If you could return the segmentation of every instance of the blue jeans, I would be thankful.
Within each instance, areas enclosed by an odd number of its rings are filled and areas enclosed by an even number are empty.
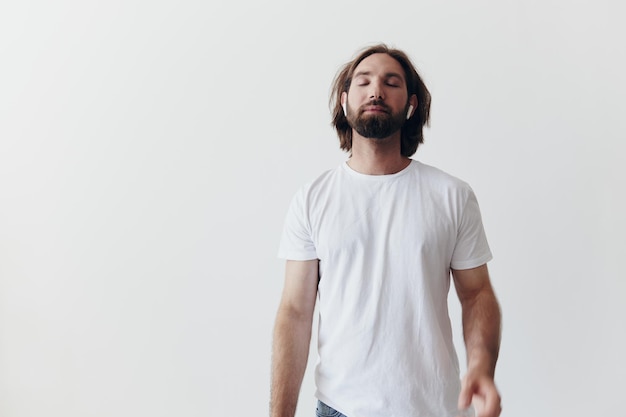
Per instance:
[[[316,416],[319,417],[346,417],[345,415],[339,412],[327,405],[321,401],[318,400],[316,411]]]

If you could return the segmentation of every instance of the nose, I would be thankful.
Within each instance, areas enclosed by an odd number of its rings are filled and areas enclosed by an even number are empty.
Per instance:
[[[378,80],[374,80],[376,81],[371,81],[370,86],[371,90],[370,91],[370,98],[371,100],[375,100],[379,99],[384,100],[384,92],[380,81]]]

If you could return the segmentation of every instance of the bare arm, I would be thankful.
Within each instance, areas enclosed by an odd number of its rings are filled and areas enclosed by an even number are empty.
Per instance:
[[[287,261],[285,271],[285,282],[282,295],[275,322],[272,359],[272,371],[270,417],[293,417],[295,413],[298,397],[308,358],[313,316],[317,293],[318,277],[318,259],[309,261]]]
[[[473,400],[477,403],[478,417],[498,417],[501,411],[500,398],[494,382],[495,369],[499,351],[501,322],[500,308],[490,282],[488,270],[486,264],[479,267],[465,270],[452,270],[456,289],[462,307],[463,329],[467,355],[467,373],[463,380],[459,403],[459,408],[467,408]]]

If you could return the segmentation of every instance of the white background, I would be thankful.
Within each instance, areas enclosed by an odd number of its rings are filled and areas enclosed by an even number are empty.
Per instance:
[[[626,279],[621,263],[626,254],[625,84],[626,56],[622,1],[335,1],[301,2],[93,1],[5,1],[0,7],[0,414],[4,417],[65,416],[267,416],[272,325],[282,285],[283,264],[275,255],[288,201],[299,186],[346,159],[329,124],[328,95],[333,75],[358,49],[381,41],[405,50],[417,65],[433,95],[432,126],[415,158],[469,181],[479,198],[494,259],[490,264],[493,282],[502,305],[504,332],[497,378],[506,417],[623,416],[626,361]],[[298,417],[313,416],[313,377],[310,366],[303,385]],[[451,298],[453,318],[459,338],[458,302]]]

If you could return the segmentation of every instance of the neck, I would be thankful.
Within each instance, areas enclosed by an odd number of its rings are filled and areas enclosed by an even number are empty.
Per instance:
[[[387,175],[396,173],[407,167],[411,160],[406,157],[401,155],[400,132],[383,139],[372,139],[363,137],[353,130],[352,149],[352,155],[348,161],[348,165],[357,172],[369,175]]]

